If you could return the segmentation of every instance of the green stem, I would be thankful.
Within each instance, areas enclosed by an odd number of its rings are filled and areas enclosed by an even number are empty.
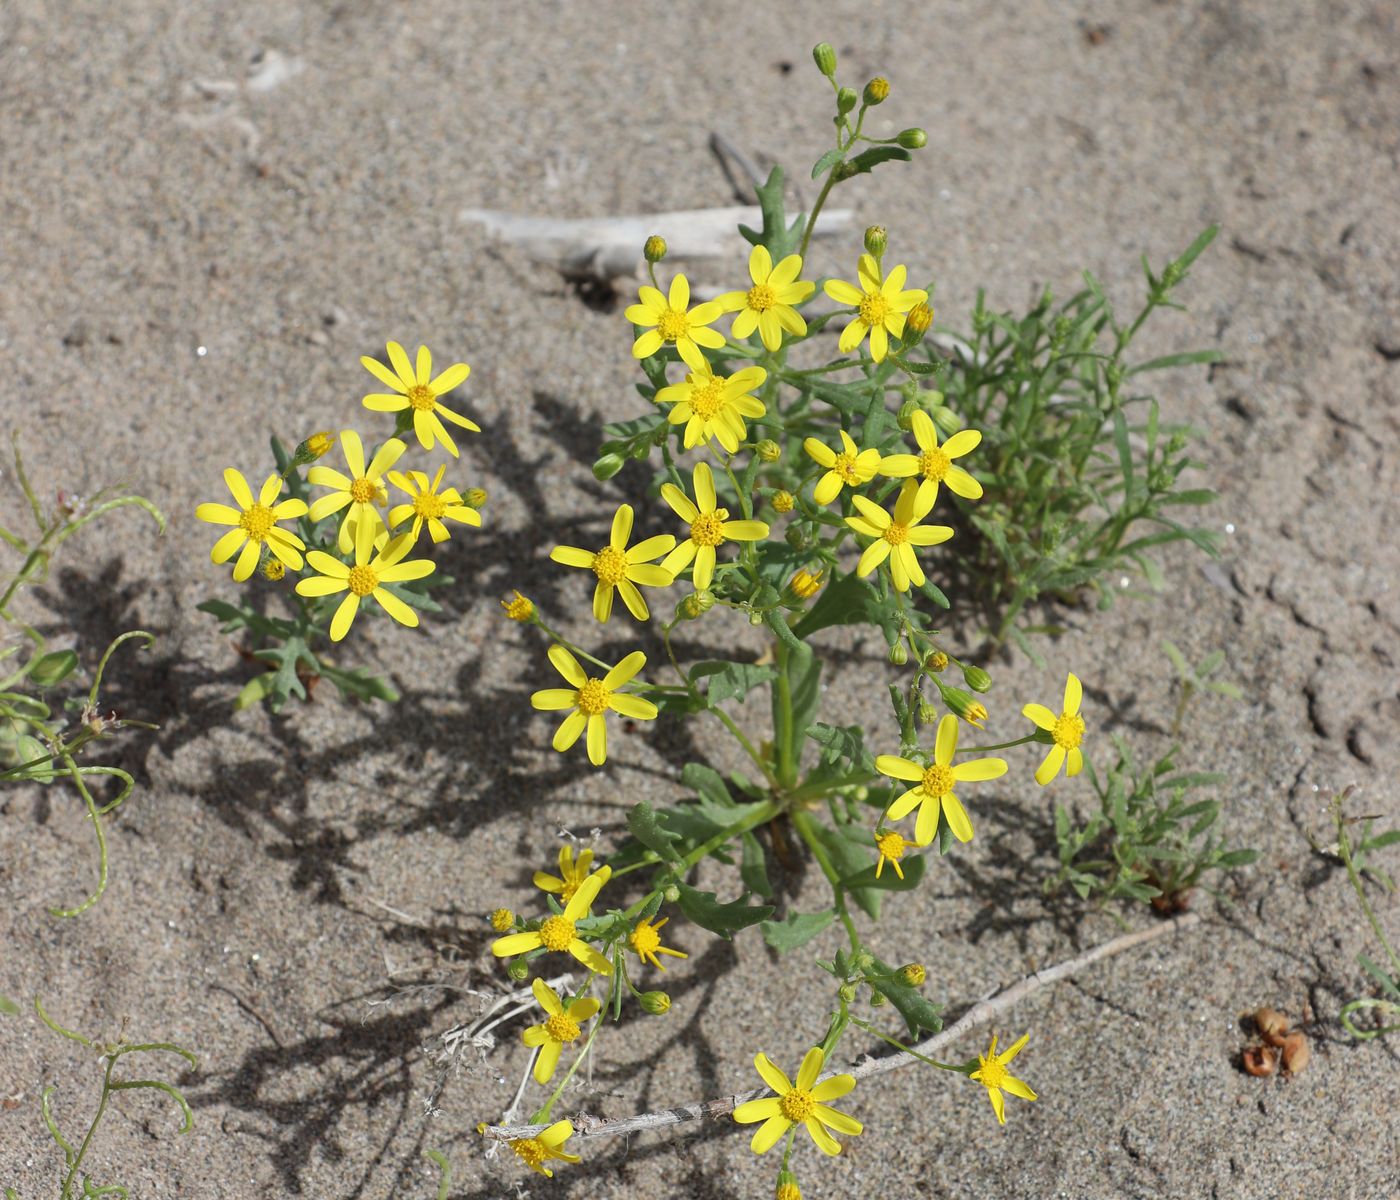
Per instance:
[[[531,1124],[547,1123],[553,1106],[558,1100],[566,1087],[591,1050],[595,1038],[602,1025],[602,1020],[595,1020],[589,1035],[580,1051],[574,1058],[568,1070],[547,1101],[532,1117]]]
[[[979,746],[959,747],[957,753],[961,754],[992,751],[1012,748],[1035,741],[1035,735],[1031,734],[1012,741],[985,746]]]
[[[791,788],[796,782],[796,767],[793,740],[793,711],[789,667],[789,648],[780,640],[775,646],[778,675],[773,685],[775,699],[777,704],[776,713],[779,719],[775,721],[775,750],[779,783],[785,788]]]
[[[844,926],[853,951],[859,951],[860,937],[845,904],[844,888],[827,852],[816,835],[811,816],[798,808],[789,814],[794,827],[815,858],[833,890],[835,909]]]
[[[116,1059],[109,1056],[106,1060],[101,1096],[98,1107],[87,1132],[76,1154],[70,1163],[68,1172],[62,1183],[61,1200],[70,1200],[72,1184],[103,1116],[112,1091],[111,1078]]]
[[[963,1065],[946,1064],[923,1055],[896,1039],[881,1032],[866,1021],[851,1016],[851,1023],[863,1029],[877,1038],[927,1064],[937,1068],[961,1074],[968,1074],[967,1070]]]
[[[1338,834],[1338,848],[1354,890],[1370,925],[1377,938],[1387,954],[1396,973],[1396,978],[1400,980],[1400,959],[1390,944],[1364,892],[1363,884],[1353,862],[1350,842],[1345,829],[1339,802],[1334,805],[1334,816],[1337,822]]]
[[[782,810],[777,802],[770,800],[762,803],[758,809],[714,835],[684,857],[681,864],[683,870],[687,870],[695,865],[717,848],[729,840],[753,829],[777,816]]]
[[[836,173],[840,164],[834,164],[827,174],[825,182],[805,225],[803,238],[798,251],[799,257],[805,262],[808,249],[817,219],[836,181]]]

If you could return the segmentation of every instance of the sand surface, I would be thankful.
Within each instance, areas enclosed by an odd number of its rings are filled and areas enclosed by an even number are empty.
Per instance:
[[[1396,499],[1400,382],[1400,14],[1388,3],[648,5],[9,2],[0,5],[0,425],[20,430],[32,476],[47,496],[126,482],[172,514],[164,539],[133,511],[86,533],[21,611],[92,666],[110,636],[132,626],[159,633],[155,650],[120,660],[107,701],[161,727],[110,748],[140,787],[111,823],[112,880],[104,901],[81,921],[55,922],[44,909],[86,894],[94,856],[76,798],[58,787],[8,789],[0,803],[0,995],[41,995],[67,1025],[189,1044],[204,1064],[183,1081],[197,1124],[183,1139],[160,1098],[128,1094],[103,1128],[92,1165],[141,1197],[430,1197],[426,1147],[452,1156],[455,1197],[766,1197],[775,1171],[732,1126],[588,1145],[586,1162],[548,1182],[483,1153],[473,1127],[508,1106],[526,1057],[513,1027],[485,1062],[451,1076],[425,1120],[434,1071],[424,1049],[479,1002],[450,989],[391,993],[388,976],[498,987],[483,917],[500,903],[531,911],[530,872],[553,856],[560,827],[614,845],[628,804],[675,799],[688,757],[737,766],[727,745],[698,723],[617,736],[607,772],[554,752],[526,697],[551,679],[538,635],[502,620],[497,598],[516,585],[585,637],[586,581],[547,562],[555,542],[589,542],[643,476],[593,481],[598,422],[640,413],[622,308],[580,292],[457,218],[464,206],[576,217],[732,204],[734,193],[707,146],[716,129],[763,164],[782,157],[800,180],[826,143],[827,97],[807,50],[828,37],[849,79],[885,72],[895,88],[873,131],[925,125],[930,144],[913,164],[847,184],[840,202],[889,227],[897,256],[938,279],[939,320],[959,327],[981,285],[995,307],[1019,307],[1046,281],[1065,295],[1088,267],[1125,306],[1140,291],[1139,254],[1161,263],[1213,220],[1224,230],[1152,337],[1162,352],[1219,344],[1229,364],[1158,376],[1165,412],[1202,430],[1200,480],[1223,498],[1200,519],[1227,534],[1219,566],[1185,551],[1168,554],[1169,596],[1076,614],[1042,670],[1019,655],[996,666],[992,732],[1016,736],[1020,700],[1056,696],[1067,668],[1083,677],[1098,761],[1116,731],[1146,754],[1164,749],[1172,699],[1161,637],[1198,659],[1219,646],[1247,700],[1201,706],[1181,761],[1226,772],[1227,832],[1264,856],[1198,900],[1206,926],[1036,995],[1000,1031],[1033,1035],[1017,1066],[1041,1094],[999,1129],[975,1084],[907,1069],[862,1086],[847,1104],[868,1130],[839,1161],[797,1160],[808,1197],[1386,1197],[1400,1193],[1395,1047],[1354,1042],[1335,1021],[1363,986],[1355,955],[1373,952],[1341,868],[1310,849],[1332,791],[1356,782],[1356,810],[1400,820]],[[398,706],[350,707],[327,692],[278,718],[230,707],[249,670],[197,601],[235,593],[192,509],[222,495],[222,468],[266,474],[266,437],[372,423],[359,359],[391,338],[473,364],[460,483],[489,489],[486,526],[443,547],[447,612],[416,633],[365,621],[346,654],[388,672],[405,695]],[[608,1030],[592,1086],[571,1107],[612,1115],[752,1087],[755,1050],[791,1065],[822,1031],[829,993],[805,951],[779,962],[753,933],[723,944],[683,928],[672,1014]],[[1024,761],[973,810],[979,831],[872,935],[889,960],[924,959],[951,1009],[1118,932],[1110,916],[1041,900],[1051,805]],[[1,1174],[26,1199],[52,1195],[56,1154],[38,1119],[43,1086],[71,1132],[97,1096],[93,1058],[24,1017],[0,1022]],[[1243,1013],[1266,1001],[1311,1019],[1314,1061],[1294,1082],[1242,1075]],[[827,700],[842,721],[889,729],[879,639],[842,641]],[[697,628],[695,651],[760,641],[719,618]],[[855,239],[816,254],[815,271],[849,273]],[[734,287],[738,263],[694,270],[698,284]],[[1373,889],[1379,917],[1400,932],[1400,902]],[[8,524],[20,502],[6,469],[0,503]],[[809,877],[790,902],[822,895]]]

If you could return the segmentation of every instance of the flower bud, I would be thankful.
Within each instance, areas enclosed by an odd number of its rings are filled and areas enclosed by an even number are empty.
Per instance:
[[[757,443],[756,450],[759,457],[764,463],[774,463],[780,459],[782,451],[778,443],[770,439],[763,439]]]
[[[787,528],[784,535],[787,544],[793,548],[801,550],[807,548],[810,540],[807,532],[799,525],[793,524]]]
[[[882,103],[888,96],[890,92],[890,84],[884,76],[877,76],[866,84],[863,93],[863,99],[866,104],[872,106]]]
[[[669,903],[677,903],[680,898],[680,891],[678,886],[674,884],[670,884],[663,890],[663,899]]]
[[[990,675],[981,667],[964,665],[963,670],[964,681],[974,692],[985,693],[990,690],[992,683]]]
[[[898,411],[897,420],[898,427],[907,433],[912,427],[912,417],[916,411],[919,411],[920,407],[915,401],[910,400],[903,403]]]
[[[515,958],[510,963],[508,967],[508,975],[513,981],[520,982],[525,980],[529,975],[529,963],[523,958]]]
[[[795,498],[792,493],[785,490],[779,490],[772,497],[773,508],[780,514],[785,514],[792,511],[795,505]]]
[[[939,683],[945,705],[955,714],[970,724],[978,726],[987,719],[987,710],[968,693],[958,688],[946,687]]]
[[[866,251],[878,259],[882,258],[887,248],[887,231],[885,227],[880,225],[870,225],[864,232],[864,246]]]
[[[508,618],[517,622],[526,623],[533,620],[535,613],[535,607],[531,601],[516,590],[512,599],[503,599],[501,603],[505,610]]]
[[[474,509],[478,509],[484,506],[488,500],[488,494],[485,489],[478,487],[468,489],[464,494],[463,498],[466,505]]]
[[[335,435],[328,431],[321,431],[311,435],[296,447],[292,461],[293,466],[305,465],[317,461],[333,447]]]
[[[854,954],[853,965],[856,970],[862,973],[868,973],[874,966],[874,960],[872,955],[868,951],[862,950]]]
[[[840,999],[847,1004],[853,1003],[857,997],[857,989],[855,984],[847,983],[842,985],[839,991]]]
[[[814,62],[821,73],[828,78],[834,77],[836,70],[836,57],[834,49],[829,42],[821,42],[814,47],[812,53]]]
[[[515,914],[508,908],[502,907],[493,911],[490,916],[490,924],[497,933],[505,933],[513,927],[515,920]]]
[[[787,1170],[782,1170],[779,1175],[774,1195],[774,1200],[802,1200],[801,1191],[795,1176]]]
[[[949,661],[948,655],[941,651],[934,651],[926,657],[924,664],[928,671],[934,673],[940,673],[947,668]]]
[[[663,1015],[668,1012],[671,1006],[670,996],[665,991],[648,991],[641,994],[639,1001],[643,1010],[652,1015]]]
[[[707,590],[695,591],[683,598],[678,608],[678,612],[685,620],[695,620],[710,610],[716,601],[713,592]]]
[[[837,103],[838,111],[843,115],[849,113],[856,105],[859,98],[855,90],[849,87],[840,87],[837,96]]]
[[[822,584],[823,572],[818,571],[814,574],[803,568],[795,572],[789,582],[789,588],[797,596],[803,599],[809,598],[819,590]]]
[[[897,974],[900,982],[910,987],[917,988],[922,986],[926,982],[927,974],[925,966],[920,963],[910,963],[900,968]]]
[[[927,302],[921,301],[912,308],[906,317],[904,341],[906,345],[912,345],[922,338],[931,326],[933,318],[933,310]]]
[[[644,255],[646,262],[654,264],[660,262],[666,257],[668,248],[665,239],[658,235],[650,235],[644,243]]]
[[[889,648],[888,659],[891,665],[898,666],[902,666],[906,664],[908,660],[908,654],[903,642],[897,642]]]
[[[960,419],[953,410],[940,404],[935,406],[931,415],[935,425],[945,438],[959,432],[962,426]]]
[[[270,555],[262,564],[260,570],[264,578],[274,582],[284,578],[286,571],[285,564],[275,557]]]
[[[888,1003],[887,997],[880,991],[872,988],[872,992],[870,998],[870,1003],[872,1007],[882,1007]]]
[[[928,725],[934,724],[938,717],[938,711],[936,706],[932,702],[925,700],[920,702],[917,713],[918,719],[921,724]]]
[[[755,610],[749,612],[749,624],[753,627],[759,627],[765,624],[765,617],[763,613]]]
[[[616,453],[609,453],[603,455],[594,462],[592,472],[598,481],[603,482],[611,478],[618,473],[624,463],[624,459]]]
[[[901,147],[911,150],[921,149],[927,145],[927,134],[922,128],[912,127],[901,131],[897,136],[896,141]]]

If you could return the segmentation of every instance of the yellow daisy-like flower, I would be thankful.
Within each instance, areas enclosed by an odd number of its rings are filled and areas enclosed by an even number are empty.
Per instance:
[[[569,684],[569,688],[543,689],[532,694],[531,703],[535,709],[544,711],[573,710],[556,731],[552,744],[557,751],[564,752],[573,746],[586,727],[588,756],[594,766],[602,765],[606,758],[606,728],[604,714],[610,710],[635,719],[654,720],[658,714],[657,706],[642,697],[617,690],[633,678],[645,665],[646,659],[642,652],[634,651],[606,673],[602,679],[588,677],[573,654],[561,645],[554,644],[548,653],[551,662]]]
[[[567,952],[598,974],[609,975],[613,967],[607,959],[576,933],[576,923],[586,918],[606,878],[603,872],[597,872],[587,878],[564,907],[563,913],[549,916],[541,922],[539,929],[509,934],[492,942],[492,953],[499,957],[509,957],[540,948],[556,953]]]
[[[1041,729],[1051,733],[1054,744],[1036,771],[1035,778],[1038,784],[1045,786],[1056,777],[1062,764],[1065,764],[1066,776],[1076,776],[1083,767],[1083,757],[1080,747],[1086,724],[1079,712],[1082,696],[1081,682],[1072,672],[1067,677],[1061,712],[1058,717],[1047,707],[1037,704],[1028,704],[1023,707],[1023,715]]]
[[[725,312],[739,312],[730,329],[735,340],[747,338],[757,329],[766,349],[771,352],[780,349],[783,330],[798,337],[807,333],[806,320],[791,306],[804,302],[815,292],[815,283],[797,280],[802,268],[802,258],[796,254],[789,255],[774,266],[769,252],[763,245],[755,245],[750,253],[749,270],[753,286],[745,291],[733,291],[719,296],[716,301]]]
[[[622,504],[613,517],[609,544],[595,553],[578,547],[558,546],[551,552],[550,559],[564,565],[592,570],[597,579],[593,599],[593,612],[596,619],[605,623],[611,615],[615,591],[620,592],[627,608],[638,621],[649,619],[649,609],[637,585],[656,587],[670,586],[674,581],[674,573],[649,561],[668,553],[675,545],[675,537],[669,534],[648,538],[629,549],[627,543],[633,527],[634,511],[630,505]]]
[[[480,427],[472,421],[444,407],[438,399],[468,379],[470,368],[466,363],[453,364],[435,378],[431,378],[431,354],[426,346],[419,346],[414,368],[401,344],[390,341],[386,348],[393,370],[368,356],[361,356],[361,364],[381,382],[393,390],[392,394],[368,394],[363,399],[364,406],[372,411],[397,412],[410,408],[415,432],[422,449],[429,450],[438,442],[455,458],[459,453],[456,445],[442,423],[443,418],[471,432],[480,432]]]
[[[913,549],[940,544],[953,536],[954,530],[949,526],[919,524],[931,508],[932,498],[925,500],[921,485],[909,479],[902,486],[892,515],[862,495],[854,495],[852,499],[861,516],[845,518],[846,524],[861,535],[874,539],[862,554],[857,567],[858,576],[868,576],[888,557],[895,589],[906,592],[912,584],[918,586],[925,582],[925,576]]]
[[[406,450],[405,442],[395,438],[387,439],[367,465],[360,436],[352,429],[340,434],[341,445],[350,476],[326,466],[314,466],[308,472],[307,481],[314,486],[332,488],[331,492],[314,500],[310,507],[310,520],[318,521],[342,509],[347,509],[337,534],[337,545],[342,554],[348,554],[353,546],[369,548],[386,527],[376,507],[387,503],[388,495],[384,480],[385,474]]]
[[[687,953],[662,946],[659,931],[668,921],[668,917],[654,923],[644,920],[640,921],[628,936],[628,945],[636,953],[643,962],[648,962],[664,972],[665,967],[659,960],[658,955],[665,955],[687,959]]]
[[[537,1083],[544,1084],[551,1079],[557,1067],[563,1046],[580,1038],[580,1024],[599,1012],[600,1002],[592,997],[576,998],[565,1007],[560,996],[541,979],[537,978],[532,981],[532,992],[548,1018],[543,1024],[528,1027],[522,1031],[522,1042],[530,1048],[540,1047],[534,1064],[533,1077]]]
[[[555,1160],[571,1163],[581,1162],[580,1156],[565,1153],[562,1149],[565,1142],[573,1135],[574,1129],[571,1122],[566,1119],[555,1123],[533,1138],[512,1140],[508,1143],[517,1156],[533,1170],[552,1179],[553,1171],[544,1165],[545,1161]]]
[[[828,472],[818,480],[814,490],[814,499],[819,504],[828,504],[837,497],[844,485],[853,488],[861,486],[873,479],[879,468],[881,456],[877,449],[860,450],[846,431],[839,430],[843,450],[839,454],[812,436],[804,440],[804,451]]]
[[[908,841],[895,830],[879,829],[873,836],[875,845],[879,854],[879,860],[876,867],[876,879],[880,878],[884,866],[888,861],[898,877],[903,881],[904,875],[899,861],[911,849],[922,849],[922,843],[915,841]]]
[[[632,352],[635,358],[641,359],[656,353],[666,343],[674,344],[683,361],[695,371],[702,371],[707,363],[699,347],[722,348],[726,342],[722,334],[707,327],[724,312],[716,301],[699,304],[688,311],[690,291],[685,275],[678,274],[673,279],[667,297],[653,286],[642,286],[639,291],[640,302],[629,306],[624,315],[636,326],[652,326],[635,339]]]
[[[906,315],[915,305],[927,300],[927,291],[920,289],[904,289],[908,270],[902,265],[897,266],[882,280],[880,264],[868,252],[860,257],[858,268],[859,286],[840,280],[828,280],[824,287],[826,295],[836,302],[855,306],[856,312],[841,334],[838,345],[842,353],[852,352],[869,334],[871,356],[877,364],[887,356],[889,336],[902,337]]]
[[[747,367],[730,376],[716,375],[706,366],[687,375],[685,382],[664,387],[655,395],[658,403],[674,405],[667,417],[670,424],[684,424],[683,447],[688,450],[713,437],[730,455],[736,453],[740,443],[747,435],[746,419],[757,419],[766,413],[765,405],[748,393],[764,384],[767,372],[761,367]]]
[[[500,600],[502,605],[509,619],[522,623],[528,622],[534,617],[535,609],[532,601],[517,590],[514,590],[512,598]]]
[[[481,515],[473,508],[468,506],[455,488],[440,489],[446,468],[444,463],[438,469],[431,482],[425,472],[415,470],[405,473],[394,471],[388,473],[389,481],[410,496],[412,502],[396,506],[388,512],[388,525],[393,527],[412,517],[411,536],[416,540],[426,522],[433,543],[439,543],[451,537],[444,520],[451,520],[477,527],[481,526]]]
[[[202,503],[196,507],[196,518],[215,524],[236,526],[218,539],[211,551],[211,560],[218,565],[226,561],[242,548],[233,570],[233,580],[240,582],[247,580],[258,566],[264,543],[277,559],[294,570],[300,570],[303,564],[301,553],[306,544],[296,535],[276,527],[276,522],[301,517],[308,512],[305,502],[290,498],[274,504],[284,485],[280,475],[271,474],[263,484],[256,501],[244,476],[234,468],[224,470],[224,480],[238,508],[216,503]]]
[[[997,1040],[994,1033],[987,1055],[979,1055],[980,1068],[970,1073],[969,1078],[982,1084],[987,1088],[990,1101],[1000,1124],[1005,1124],[1003,1090],[1028,1101],[1036,1101],[1037,1095],[1027,1084],[1011,1075],[1006,1069],[1006,1064],[1012,1060],[1028,1042],[1029,1034],[1023,1035],[1012,1047],[1001,1054],[996,1053]]]
[[[751,1149],[757,1154],[763,1154],[778,1142],[794,1124],[803,1124],[819,1149],[830,1157],[839,1154],[842,1147],[827,1130],[850,1136],[861,1134],[863,1127],[859,1121],[830,1107],[827,1102],[838,1098],[853,1090],[856,1081],[850,1074],[837,1074],[817,1084],[824,1058],[821,1047],[814,1047],[805,1054],[795,1084],[762,1052],[755,1057],[754,1064],[763,1081],[778,1095],[743,1103],[734,1110],[733,1117],[739,1123],[763,1122],[751,1140]]]
[[[980,444],[982,434],[975,430],[959,430],[940,446],[935,425],[929,415],[921,410],[913,412],[911,428],[922,454],[896,454],[882,458],[879,465],[880,474],[894,478],[921,477],[920,494],[927,493],[930,507],[936,499],[940,483],[944,483],[956,494],[970,500],[979,499],[983,494],[982,485],[970,474],[951,461],[969,453]]]
[[[695,502],[671,482],[661,486],[661,496],[678,516],[690,525],[689,536],[679,542],[660,565],[675,576],[694,560],[692,579],[696,590],[708,589],[713,579],[717,548],[727,540],[756,541],[768,537],[769,527],[766,523],[752,520],[728,520],[728,509],[717,508],[717,495],[710,466],[703,462],[696,465],[692,474]]]
[[[889,755],[878,756],[875,761],[876,770],[891,778],[906,781],[917,781],[917,786],[905,792],[891,804],[888,812],[891,820],[901,819],[918,806],[915,838],[920,843],[930,843],[936,833],[940,808],[955,837],[964,844],[973,838],[973,829],[965,809],[952,790],[958,782],[984,781],[1000,777],[1008,771],[1006,761],[996,758],[982,758],[954,764],[960,726],[956,716],[948,714],[941,719],[937,730],[933,764],[927,767],[907,759]]]
[[[418,627],[419,613],[382,586],[387,583],[402,582],[422,578],[433,572],[435,564],[425,559],[401,561],[413,546],[413,538],[405,534],[390,541],[370,559],[370,548],[356,543],[354,566],[348,566],[324,552],[313,550],[307,553],[308,564],[321,574],[300,580],[295,590],[303,596],[323,596],[345,591],[349,592],[334,613],[330,628],[331,641],[339,641],[345,637],[354,619],[362,598],[371,597],[395,620],[408,627]]]
[[[533,884],[545,892],[558,895],[563,903],[567,904],[590,875],[591,864],[594,858],[594,850],[584,849],[575,862],[572,845],[566,844],[560,848],[558,859],[560,877],[538,871],[533,874]],[[605,882],[611,876],[611,868],[603,865],[597,873]]]

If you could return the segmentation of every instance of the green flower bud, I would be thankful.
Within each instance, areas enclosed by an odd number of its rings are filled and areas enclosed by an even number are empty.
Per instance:
[[[682,599],[677,609],[678,615],[687,620],[693,620],[697,619],[712,608],[715,602],[715,595],[707,589],[691,593]]]
[[[970,724],[978,726],[988,718],[987,710],[968,693],[958,688],[945,687],[940,681],[939,685],[945,705],[955,714]]]
[[[874,960],[872,955],[867,951],[861,950],[853,958],[853,965],[856,970],[862,973],[868,973],[874,968]]]
[[[920,703],[917,714],[919,722],[925,725],[933,724],[937,720],[938,714],[937,707],[929,701],[925,700]]]
[[[654,1015],[663,1015],[668,1012],[671,1006],[670,996],[665,991],[648,991],[641,994],[639,999],[642,1008],[648,1013]]]
[[[871,106],[878,105],[888,98],[890,91],[890,84],[884,76],[878,76],[868,82],[863,91],[863,99],[866,104]]]
[[[779,1175],[774,1194],[774,1200],[802,1200],[801,1192],[796,1178],[790,1171],[782,1170]]]
[[[663,892],[663,899],[669,903],[677,903],[680,898],[680,891],[678,885],[672,884],[666,887]]]
[[[887,248],[887,231],[885,227],[880,225],[871,225],[865,230],[864,239],[864,246],[866,251],[878,259],[883,257]]]
[[[650,235],[644,243],[644,255],[646,262],[654,264],[660,262],[666,257],[668,249],[665,239],[659,235]]]
[[[916,411],[919,411],[920,407],[916,401],[910,400],[903,403],[898,411],[897,420],[898,427],[902,430],[908,432],[912,427],[912,417]]]
[[[849,162],[842,162],[835,165],[832,170],[832,175],[835,182],[841,182],[852,178],[859,174],[859,169],[853,164]]]
[[[750,611],[748,619],[751,626],[755,627],[759,627],[765,624],[765,619],[764,614],[758,611]]]
[[[872,988],[872,993],[870,999],[870,1003],[872,1007],[881,1007],[889,1003],[884,993]]]
[[[906,318],[905,332],[902,338],[903,343],[906,347],[915,345],[921,340],[931,326],[934,314],[932,308],[925,302],[920,302],[911,309]]]
[[[857,989],[855,984],[847,983],[841,986],[839,993],[841,1000],[848,1004],[853,1003],[857,997]]]
[[[836,70],[836,57],[834,49],[829,42],[821,42],[814,47],[812,53],[814,62],[821,73],[828,78],[834,77]]]
[[[974,692],[985,693],[990,690],[992,683],[990,675],[980,667],[964,665],[963,670],[964,681]]]
[[[486,490],[479,487],[467,489],[463,497],[465,504],[470,507],[477,509],[481,508],[487,503],[488,497]]]
[[[911,150],[921,149],[927,145],[927,134],[922,128],[912,127],[901,131],[897,136],[896,141],[901,147]]]
[[[508,969],[509,978],[517,982],[524,981],[529,975],[529,964],[524,958],[515,958],[510,963]]]
[[[893,665],[898,666],[902,666],[906,664],[908,660],[908,654],[903,642],[897,642],[889,648],[888,657],[888,661]]]
[[[596,479],[601,482],[608,480],[618,473],[624,464],[624,459],[616,453],[609,453],[603,455],[593,463],[592,471]]]
[[[949,663],[948,655],[941,651],[934,651],[926,657],[924,664],[926,669],[933,673],[940,673],[946,669]]]
[[[910,963],[900,968],[897,974],[900,981],[907,986],[917,988],[922,986],[926,982],[927,974],[925,966],[919,963]]]
[[[855,90],[849,87],[841,87],[837,95],[837,103],[838,111],[843,115],[848,113],[854,109],[859,98]]]
[[[757,443],[756,450],[759,457],[764,463],[774,463],[780,459],[782,451],[778,443],[770,439],[763,439]]]
[[[945,437],[949,437],[958,432],[962,426],[961,420],[953,410],[943,405],[939,404],[934,407],[931,415],[935,425]]]
[[[807,548],[809,544],[809,538],[807,532],[799,525],[794,524],[788,527],[784,535],[786,542],[792,547],[799,550]]]
[[[333,445],[335,435],[327,430],[313,434],[297,445],[293,455],[292,466],[306,465],[316,461],[329,451]]]

